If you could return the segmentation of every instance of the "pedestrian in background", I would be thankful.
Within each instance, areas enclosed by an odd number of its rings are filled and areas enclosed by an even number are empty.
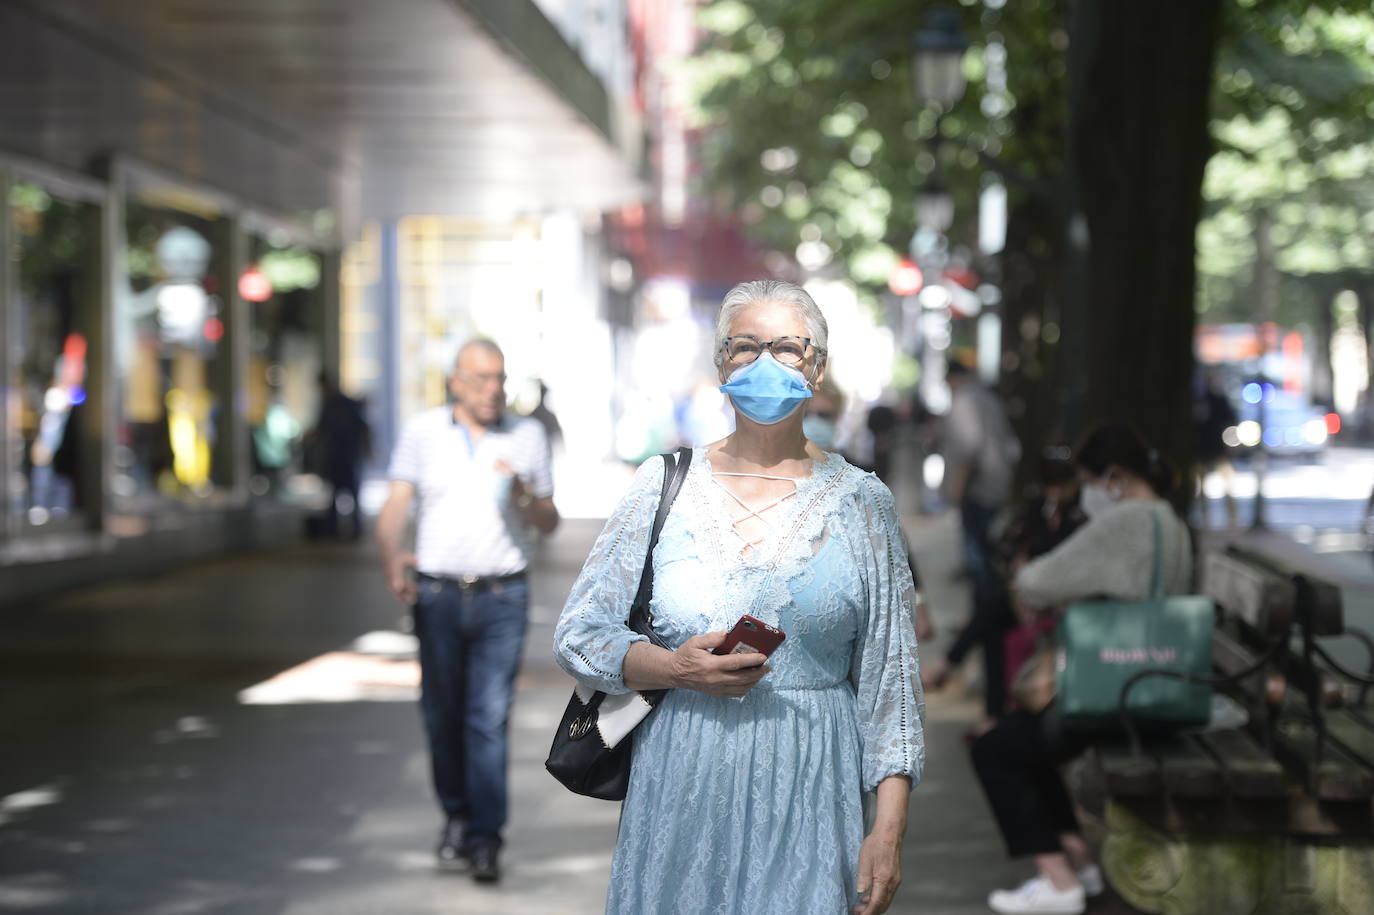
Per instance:
[[[1002,648],[1003,635],[1011,623],[1011,615],[992,560],[991,528],[998,513],[1004,508],[1010,496],[1015,466],[1021,450],[998,396],[980,384],[969,367],[958,361],[950,362],[947,375],[952,401],[943,429],[946,501],[958,508],[962,530],[963,556],[972,586],[971,619],[944,656],[928,674],[927,682],[933,687],[942,685],[950,670],[959,665],[972,647],[981,645],[984,661],[985,720],[979,728],[987,728],[1005,709],[1004,666]]]
[[[827,323],[808,293],[789,282],[759,281],[739,285],[727,294],[717,321],[715,368],[737,416],[733,434],[697,450],[653,555],[653,626],[673,651],[653,645],[627,624],[661,490],[664,462],[647,460],[602,532],[571,592],[554,636],[557,661],[582,684],[609,693],[667,688],[666,696],[634,732],[633,759],[605,908],[612,915],[712,912],[722,915],[876,915],[887,910],[898,883],[909,796],[924,766],[923,711],[912,617],[914,589],[892,497],[882,482],[804,437],[802,405],[824,379]],[[770,659],[758,652],[713,654],[744,613],[787,634]],[[864,793],[875,795],[871,827],[865,837]]]
[[[892,485],[892,456],[896,448],[897,426],[897,413],[889,404],[877,403],[870,408],[866,417],[866,426],[871,435],[872,449],[872,471],[887,485]]]
[[[535,408],[528,413],[529,417],[541,423],[545,430],[547,440],[552,450],[560,448],[563,440],[563,432],[561,424],[556,415],[548,405],[549,388],[542,380],[538,384],[539,398]]]
[[[526,576],[535,531],[550,534],[560,521],[553,503],[549,445],[540,422],[506,414],[504,358],[496,343],[478,339],[460,348],[449,383],[453,404],[422,413],[406,424],[392,458],[388,496],[376,526],[388,588],[412,608],[422,673],[421,706],[428,736],[435,793],[446,818],[436,853],[442,866],[469,863],[474,878],[487,883],[500,879],[498,856],[508,812],[507,763],[508,720],[527,623],[529,594]],[[415,554],[402,550],[402,538],[412,503],[417,509]]]
[[[340,517],[344,513],[350,518],[349,539],[358,540],[362,535],[363,518],[359,500],[362,462],[371,452],[371,431],[361,402],[344,394],[330,374],[322,371],[318,377],[321,401],[317,422],[308,437],[306,449],[313,449],[320,474],[330,486],[331,492],[325,523],[325,533],[332,538],[342,536]],[[350,510],[346,512],[340,510],[341,499]]]
[[[1232,492],[1235,473],[1223,436],[1227,430],[1237,425],[1238,419],[1237,412],[1222,387],[1220,374],[1213,369],[1203,374],[1193,403],[1194,451],[1199,520],[1204,528],[1208,525],[1210,511],[1205,482],[1209,474],[1217,474],[1223,486],[1223,499],[1227,524],[1230,529],[1237,526],[1237,507]]]
[[[1038,468],[1036,488],[998,538],[996,563],[1000,580],[1010,582],[1028,562],[1055,549],[1088,520],[1079,503],[1078,469],[1067,447],[1053,446],[1045,449]],[[1006,683],[1010,697],[1009,708],[1017,705],[1017,691],[1014,687],[1019,671],[1034,657],[1037,650],[1053,634],[1056,621],[1053,612],[1019,601],[1008,595],[1016,621],[1015,627],[1006,633],[1003,640]]]

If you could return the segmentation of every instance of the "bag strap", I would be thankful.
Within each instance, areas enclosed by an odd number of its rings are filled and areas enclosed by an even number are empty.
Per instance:
[[[664,481],[657,510],[652,525],[639,585],[627,622],[630,629],[649,638],[652,643],[664,648],[668,647],[653,629],[653,622],[649,607],[653,591],[653,553],[673,503],[681,489],[692,460],[692,449],[683,446],[676,454],[666,453],[662,455],[665,463]]]
[[[1152,599],[1157,600],[1164,598],[1163,575],[1163,550],[1161,526],[1157,511],[1152,508],[1151,515],[1153,527],[1154,555],[1153,573],[1150,594]]]

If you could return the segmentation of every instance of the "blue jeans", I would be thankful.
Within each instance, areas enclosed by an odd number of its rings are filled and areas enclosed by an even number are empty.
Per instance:
[[[984,505],[966,498],[959,506],[960,512],[964,558],[972,584],[975,611],[990,602],[998,585],[997,578],[992,562],[992,549],[990,529],[998,511],[997,507]]]
[[[452,583],[421,579],[414,611],[415,631],[419,639],[421,671],[421,707],[430,745],[433,781],[438,799],[448,817],[464,823],[464,841],[478,838],[499,840],[508,812],[507,774],[509,717],[528,618],[528,585],[524,580],[496,583],[481,589],[465,590]]]

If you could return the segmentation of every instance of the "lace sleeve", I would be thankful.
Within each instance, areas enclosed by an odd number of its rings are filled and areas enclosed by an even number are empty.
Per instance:
[[[636,473],[631,488],[606,523],[571,590],[554,633],[554,654],[560,666],[584,685],[612,694],[629,692],[623,681],[623,659],[631,643],[648,639],[628,628],[626,623],[642,571],[649,535],[663,482],[664,462],[656,457],[645,462]]]
[[[920,682],[912,610],[916,599],[905,539],[899,526],[891,493],[877,478],[869,478],[859,491],[867,535],[858,537],[861,548],[865,548],[866,619],[862,620],[850,672],[857,691],[857,707],[863,746],[863,777],[865,789],[872,792],[885,777],[905,774],[916,785],[924,770],[924,700]]]

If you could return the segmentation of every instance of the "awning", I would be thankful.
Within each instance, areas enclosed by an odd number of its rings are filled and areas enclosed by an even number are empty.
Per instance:
[[[44,132],[56,131],[84,148],[113,143],[120,151],[222,186],[226,175],[252,183],[255,169],[280,171],[261,185],[290,197],[293,172],[303,184],[319,181],[308,169],[332,171],[369,218],[389,218],[414,213],[506,216],[555,208],[609,209],[640,197],[633,128],[576,53],[529,0],[21,0],[16,7],[49,36],[24,66],[4,67],[0,140],[32,123],[41,155]],[[84,51],[110,61],[95,67],[79,59]],[[257,143],[290,153],[265,156]],[[130,73],[125,89],[111,74]],[[20,43],[12,30],[0,44]]]

